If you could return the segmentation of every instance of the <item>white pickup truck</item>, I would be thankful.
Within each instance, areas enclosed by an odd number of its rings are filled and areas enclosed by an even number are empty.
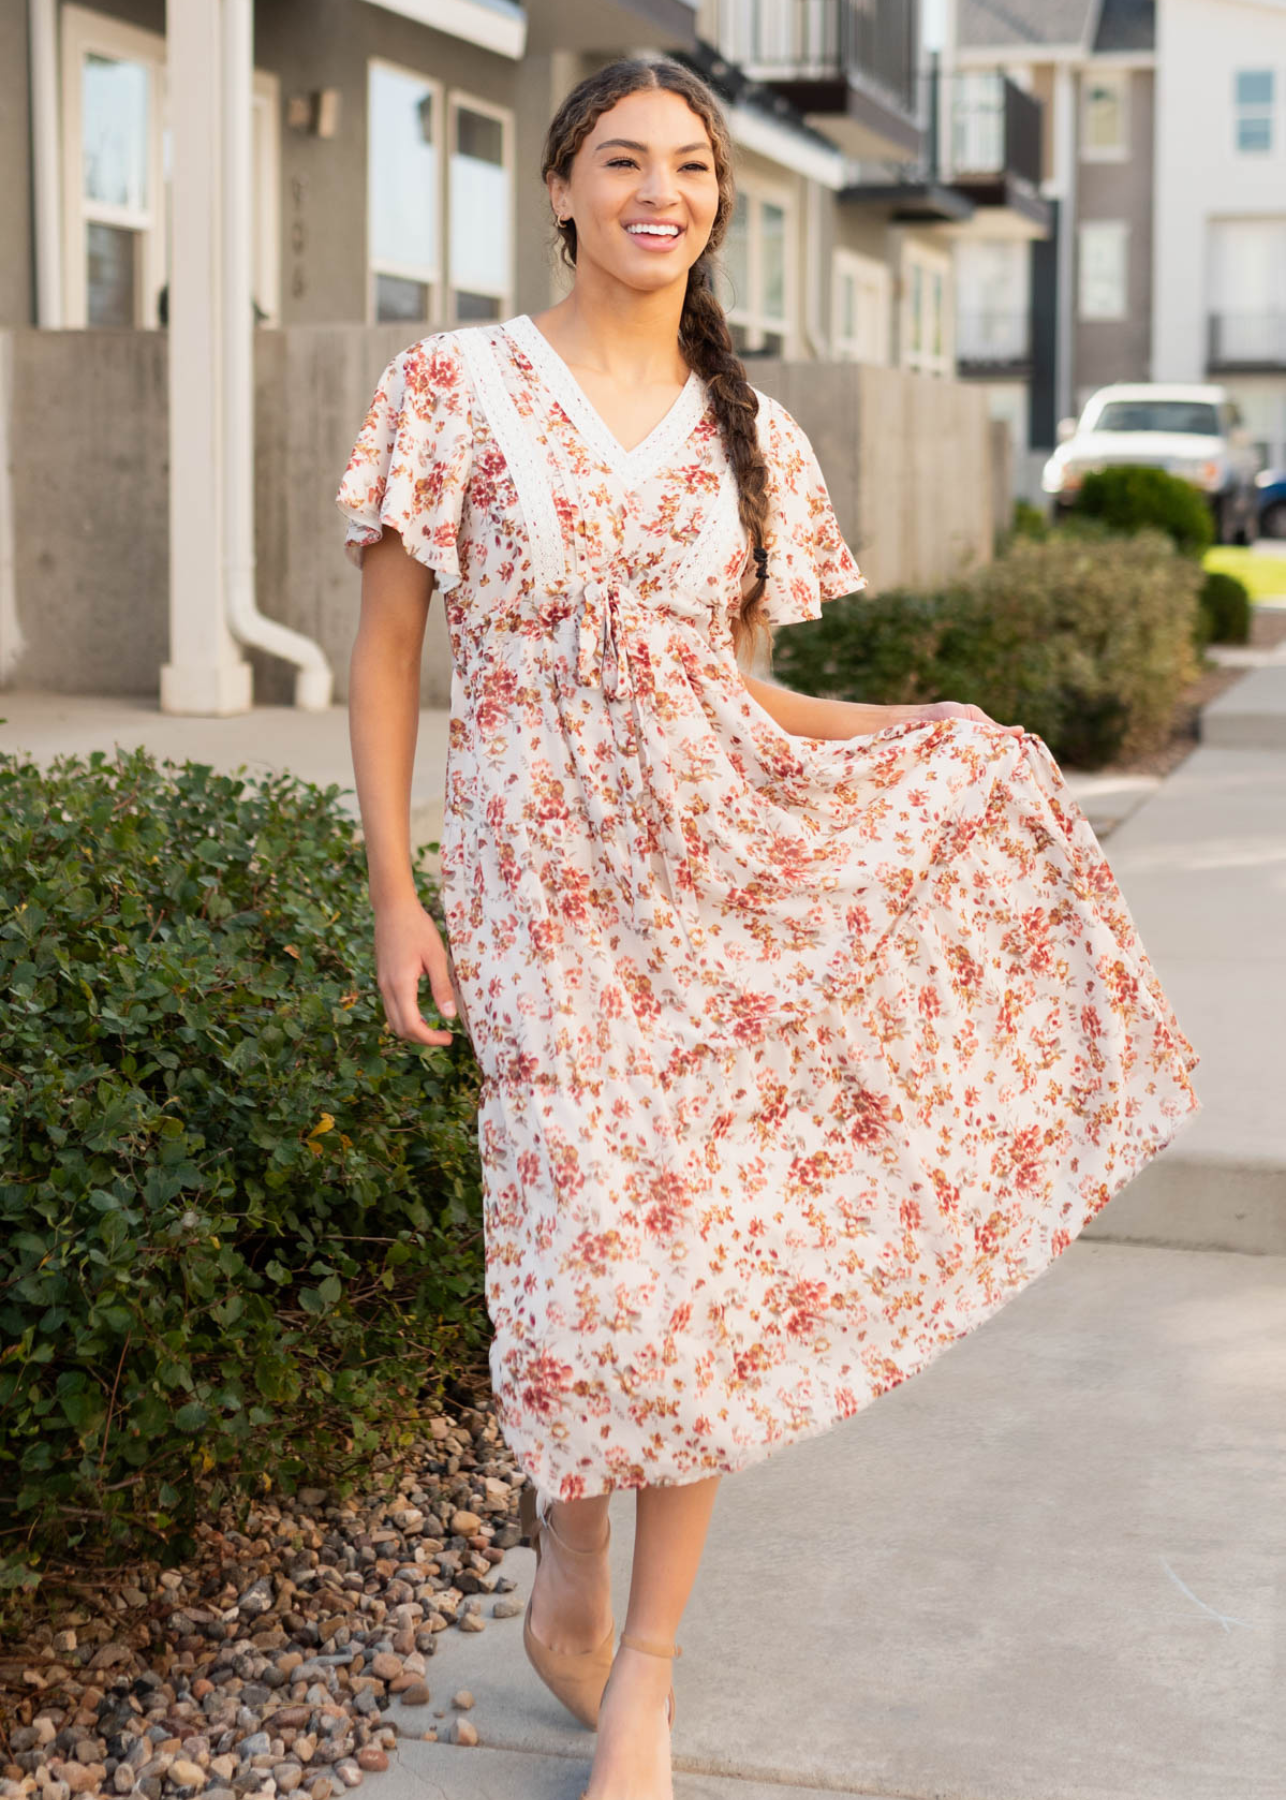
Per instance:
[[[1118,384],[1102,388],[1091,396],[1078,420],[1063,420],[1058,427],[1059,445],[1045,465],[1041,484],[1056,514],[1071,507],[1086,474],[1106,467],[1132,464],[1158,467],[1192,482],[1208,497],[1219,542],[1248,543],[1257,535],[1258,510],[1255,478],[1260,462],[1234,401],[1221,385]]]

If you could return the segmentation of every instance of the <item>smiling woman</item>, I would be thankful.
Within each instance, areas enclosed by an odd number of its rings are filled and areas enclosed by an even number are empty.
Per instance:
[[[339,490],[364,585],[350,701],[383,995],[393,1029],[426,1046],[451,1041],[418,1010],[423,975],[445,1016],[458,1006],[444,944],[410,883],[407,820],[425,609],[442,589],[455,671],[441,862],[443,913],[483,1086],[479,1104],[492,1384],[502,1428],[530,1481],[528,1526],[538,1557],[523,1643],[543,1681],[597,1737],[589,1800],[669,1800],[672,1642],[696,1573],[719,1478],[844,1420],[923,1367],[1039,1273],[1194,1108],[1191,1050],[1168,1006],[1093,834],[1040,739],[960,701],[905,708],[822,700],[749,677],[744,653],[777,625],[820,618],[824,602],[864,588],[807,437],[783,406],[750,383],[710,283],[735,203],[728,129],[710,90],[677,63],[630,61],[604,67],[570,93],[549,128],[542,171],[572,290],[548,311],[424,338],[387,367]],[[608,1560],[608,1495],[624,1487],[638,1491],[628,1612],[615,1656]]]

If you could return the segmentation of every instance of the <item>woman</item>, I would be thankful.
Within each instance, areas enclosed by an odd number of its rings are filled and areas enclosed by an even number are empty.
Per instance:
[[[349,699],[382,991],[393,1030],[428,1046],[453,1036],[420,1016],[419,979],[448,1020],[462,1001],[478,1060],[493,1388],[504,1432],[543,1503],[532,1526],[539,1559],[524,1640],[542,1677],[597,1734],[588,1800],[655,1800],[670,1793],[671,1656],[721,1476],[829,1426],[916,1371],[1038,1275],[1197,1105],[1188,1076],[1195,1065],[1100,850],[1041,740],[965,704],[887,707],[803,697],[744,672],[765,631],[865,585],[838,529],[812,448],[788,412],[748,384],[710,280],[734,203],[727,130],[710,90],[678,64],[623,61],[572,91],[550,126],[543,175],[574,284],[566,299],[537,316],[423,338],[387,366],[339,490],[349,552],[365,572]],[[441,885],[453,962],[412,887],[407,820],[424,618],[433,589],[442,590],[455,662]],[[610,1491],[637,1489],[635,1556],[625,1626],[616,1655],[606,1556]]]

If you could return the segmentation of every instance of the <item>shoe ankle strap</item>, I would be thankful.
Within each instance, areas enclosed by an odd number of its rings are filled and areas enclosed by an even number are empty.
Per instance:
[[[669,1658],[681,1656],[682,1650],[678,1644],[665,1645],[653,1640],[644,1639],[629,1633],[622,1633],[619,1641],[621,1646],[628,1647],[662,1658]]]
[[[592,1548],[585,1548],[571,1544],[557,1529],[552,1520],[552,1502],[547,1509],[537,1508],[537,1518],[540,1529],[548,1533],[558,1545],[560,1552],[570,1557],[595,1558],[602,1556],[610,1544],[610,1521],[605,1521],[605,1535],[602,1545]]]

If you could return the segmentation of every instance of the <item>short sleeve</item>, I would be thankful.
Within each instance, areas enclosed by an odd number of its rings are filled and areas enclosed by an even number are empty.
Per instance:
[[[463,499],[472,466],[473,434],[469,377],[458,344],[449,332],[430,335],[395,356],[384,370],[342,478],[335,502],[348,520],[344,553],[360,568],[365,547],[381,538],[385,524],[396,528],[408,552],[436,573],[438,587],[448,591],[460,580],[458,537]]]
[[[853,594],[867,585],[838,525],[822,472],[809,440],[794,418],[775,399],[759,394],[758,436],[768,467],[769,507],[767,538],[768,567],[763,598],[764,616],[773,626],[820,618],[822,601]]]

